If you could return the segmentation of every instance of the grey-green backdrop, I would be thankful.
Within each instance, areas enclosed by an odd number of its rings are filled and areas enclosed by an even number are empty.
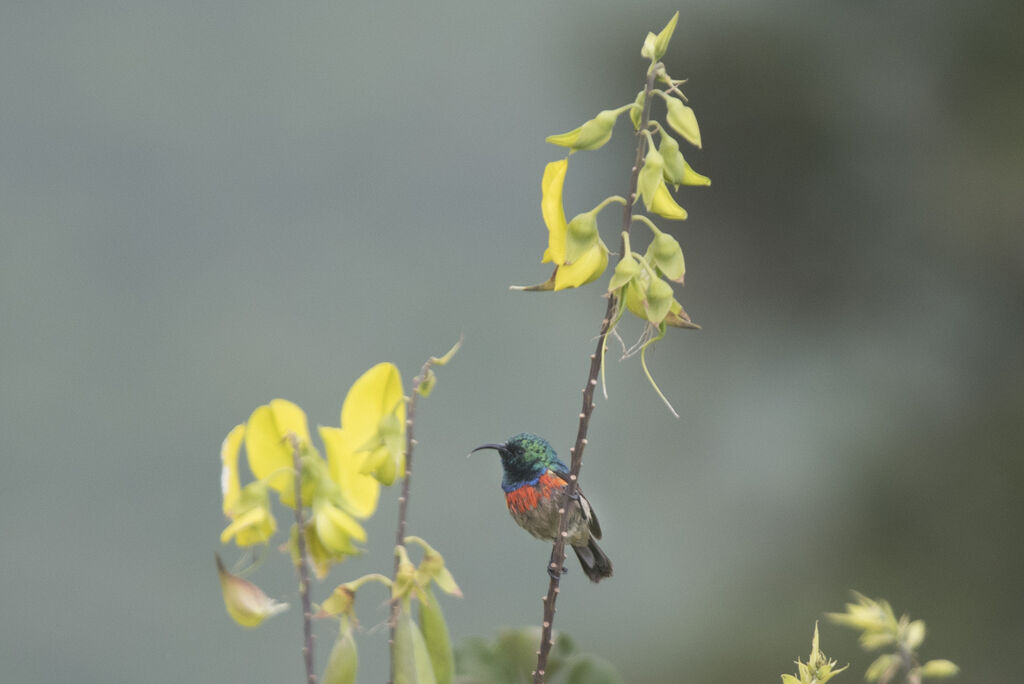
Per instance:
[[[256,631],[237,629],[224,612],[212,562],[221,528],[218,447],[226,431],[259,404],[279,395],[302,404],[313,423],[335,424],[346,388],[370,364],[394,360],[407,378],[464,332],[465,346],[421,411],[410,529],[442,548],[466,595],[444,603],[455,638],[539,622],[548,548],[516,529],[504,509],[494,456],[466,459],[469,448],[525,429],[545,434],[566,457],[602,303],[598,287],[556,295],[510,293],[506,286],[543,281],[539,183],[542,166],[562,153],[542,139],[633,98],[643,76],[641,40],[679,9],[682,15],[666,62],[687,84],[706,147],[690,159],[715,185],[682,195],[691,220],[674,227],[690,267],[682,299],[703,332],[671,332],[649,361],[682,417],[673,420],[646,385],[637,361],[609,360],[610,400],[599,400],[582,478],[600,514],[616,577],[596,587],[569,573],[556,625],[614,663],[631,683],[772,681],[807,651],[815,618],[841,607],[850,588],[886,597],[930,625],[924,655],[954,659],[966,670],[961,681],[1011,681],[1019,676],[1024,465],[1024,270],[1020,8],[1014,0],[875,2],[810,1],[564,2],[7,2],[0,12],[0,677],[7,682],[280,682],[300,680],[299,613],[295,608]],[[625,126],[609,146],[575,157],[565,193],[570,214],[626,189],[631,141]],[[386,491],[366,553],[331,575],[337,581],[389,566],[396,493]],[[365,682],[384,677],[383,596],[360,597]],[[866,665],[851,634],[823,625],[822,647],[842,662]],[[255,579],[294,604],[296,583],[286,562],[272,562]],[[321,664],[331,635],[321,627]]]

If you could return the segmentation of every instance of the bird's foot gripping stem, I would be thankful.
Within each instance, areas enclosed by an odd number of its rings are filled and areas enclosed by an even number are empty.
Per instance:
[[[557,569],[557,565],[553,560],[548,564],[548,568],[547,572],[552,579],[559,580],[561,576],[568,573],[568,568],[562,565],[561,570]]]

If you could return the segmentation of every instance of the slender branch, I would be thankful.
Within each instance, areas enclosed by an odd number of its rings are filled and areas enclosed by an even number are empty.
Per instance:
[[[289,433],[288,438],[292,446],[294,471],[295,520],[297,528],[298,562],[298,569],[303,620],[303,630],[304,642],[302,650],[308,684],[316,684],[316,677],[314,669],[313,640],[311,619],[312,615],[310,593],[310,577],[305,538],[301,488],[301,475],[300,446],[296,435]]]
[[[543,684],[549,655],[552,644],[552,632],[561,572],[565,559],[565,545],[568,532],[568,518],[566,514],[571,499],[578,491],[578,478],[581,467],[583,451],[586,445],[590,419],[594,408],[593,396],[601,369],[602,351],[614,317],[617,301],[614,294],[609,294],[607,307],[602,321],[595,351],[590,357],[590,367],[587,382],[583,390],[583,400],[575,445],[571,451],[571,461],[569,478],[560,509],[559,533],[554,542],[548,567],[550,579],[547,593],[543,600],[544,605],[541,640],[537,656],[537,664],[533,674],[533,684]],[[647,128],[650,117],[651,96],[658,70],[652,65],[648,72],[644,94],[644,102],[641,120],[637,135],[638,141],[635,159],[632,167],[622,225],[623,239],[619,260],[626,254],[626,241],[631,225],[633,205],[636,199],[639,171],[642,166],[648,138],[642,134]]]
[[[914,671],[918,664],[912,652],[905,644],[901,643],[899,646],[898,653],[901,660],[901,664],[906,676],[906,684],[921,684],[921,678],[919,673]]]
[[[411,396],[407,406],[406,429],[405,469],[401,494],[398,500],[398,518],[395,541],[395,546],[403,546],[406,535],[407,514],[410,492],[412,469],[413,450],[417,443],[413,436],[415,415],[420,386],[427,377],[434,360],[430,357],[422,367],[419,375],[414,378]],[[390,634],[389,643],[393,651],[399,606],[397,601],[393,601],[391,605],[389,621]],[[399,556],[395,555],[393,577],[397,578],[399,563]],[[391,672],[389,680],[389,684],[394,681],[394,658],[391,658]]]

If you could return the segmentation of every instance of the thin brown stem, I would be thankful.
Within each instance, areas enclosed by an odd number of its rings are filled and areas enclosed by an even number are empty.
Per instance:
[[[408,503],[409,503],[413,456],[413,451],[417,442],[414,438],[414,422],[418,396],[420,387],[427,377],[434,360],[430,358],[422,367],[419,375],[414,378],[411,396],[407,406],[406,429],[405,468],[401,494],[398,500],[398,518],[395,541],[396,546],[404,546],[406,534]],[[391,606],[389,624],[390,631],[389,644],[393,652],[399,606],[397,601],[392,601]],[[400,559],[396,553],[392,577],[397,578]],[[391,658],[391,672],[389,680],[389,684],[394,681],[394,658]]]
[[[900,644],[898,652],[901,660],[901,664],[905,675],[906,684],[921,684],[921,677],[919,673],[916,669],[918,667],[918,663],[912,651],[904,644]]]
[[[537,663],[533,675],[533,684],[544,684],[547,662],[552,645],[552,632],[561,572],[565,559],[565,547],[568,525],[567,511],[571,499],[578,491],[578,478],[581,467],[583,451],[586,445],[590,419],[594,408],[593,396],[600,372],[604,345],[616,313],[617,300],[614,294],[609,294],[597,341],[597,348],[590,358],[590,367],[586,385],[583,390],[583,400],[575,445],[572,450],[569,479],[559,511],[560,515],[559,532],[553,545],[548,570],[550,579],[547,593],[543,600],[544,605],[541,640],[537,656]],[[639,171],[642,166],[647,144],[647,137],[641,133],[646,130],[650,117],[651,96],[656,78],[656,68],[652,65],[648,73],[645,88],[643,111],[637,136],[638,140],[636,154],[630,177],[627,199],[623,213],[622,233],[628,235],[631,225],[633,205],[636,199]],[[625,253],[625,239],[623,239],[619,260]]]
[[[297,436],[291,433],[287,436],[292,446],[294,474],[295,520],[297,528],[298,569],[303,619],[303,633],[304,641],[302,650],[308,684],[316,684],[316,676],[314,668],[311,601],[310,596],[310,577],[305,538],[303,509],[301,491],[301,476],[302,472],[300,454],[300,447]]]

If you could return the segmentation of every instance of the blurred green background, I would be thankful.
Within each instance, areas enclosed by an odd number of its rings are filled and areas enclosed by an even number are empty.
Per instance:
[[[548,548],[515,528],[503,507],[497,459],[465,457],[471,447],[527,429],[546,435],[567,458],[602,303],[599,286],[557,295],[512,293],[507,286],[545,280],[539,184],[543,165],[563,154],[543,138],[632,99],[642,80],[641,40],[682,10],[666,63],[681,78],[700,120],[705,150],[687,158],[715,184],[681,195],[691,220],[671,226],[686,251],[689,273],[680,297],[702,332],[672,331],[648,360],[682,417],[673,420],[646,384],[637,360],[609,359],[610,400],[598,402],[581,479],[602,520],[615,579],[592,587],[571,564],[555,625],[614,663],[630,682],[771,682],[808,651],[814,621],[858,589],[928,621],[924,656],[956,660],[966,682],[1015,681],[1024,633],[1024,496],[1024,210],[1024,90],[1020,3],[794,1],[425,3],[42,2],[0,4],[0,430],[4,444],[0,467],[0,679],[7,682],[281,682],[301,679],[297,608],[251,632],[237,628],[223,609],[212,558],[221,528],[218,447],[227,430],[273,396],[297,401],[315,423],[333,424],[352,380],[377,361],[394,360],[409,380],[427,356],[443,352],[464,332],[466,345],[420,410],[410,529],[442,549],[466,596],[444,603],[456,639],[539,622]],[[625,189],[632,152],[626,124],[606,148],[574,157],[565,195],[570,215]],[[368,553],[331,573],[336,583],[390,565],[396,491],[390,490],[370,528]],[[370,589],[360,603],[365,682],[384,678],[385,610]],[[866,662],[851,633],[823,624],[822,649],[858,669],[840,679],[858,682]],[[271,593],[297,603],[291,567],[275,558],[254,577]],[[617,243],[612,211],[602,226],[606,242]],[[320,625],[321,667],[332,635]]]

